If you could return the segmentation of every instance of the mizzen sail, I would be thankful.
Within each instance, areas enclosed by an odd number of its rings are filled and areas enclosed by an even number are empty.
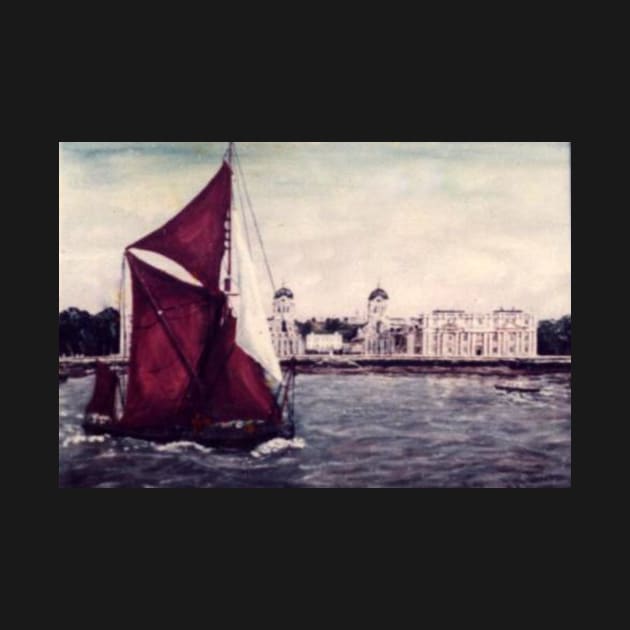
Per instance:
[[[86,414],[114,418],[116,417],[115,410],[115,398],[119,384],[119,380],[117,374],[107,365],[101,362],[97,362],[96,369],[96,375],[94,392],[90,401],[86,408]]]

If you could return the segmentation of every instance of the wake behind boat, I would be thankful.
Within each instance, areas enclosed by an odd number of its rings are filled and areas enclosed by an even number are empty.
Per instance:
[[[131,275],[132,320],[128,377],[121,377],[103,362],[97,365],[94,393],[85,413],[84,429],[86,433],[131,437],[159,442],[190,441],[218,448],[249,448],[278,437],[289,439],[294,438],[294,410],[295,364],[289,364],[283,373],[274,351],[256,279],[256,272],[245,234],[245,209],[236,210],[233,203],[233,188],[235,148],[231,142],[216,177],[181,212],[162,227],[129,246],[123,257],[123,284],[125,265]],[[133,250],[157,253],[177,263],[193,276],[198,285],[182,281],[142,260]],[[122,333],[123,355],[126,355],[126,335]]]

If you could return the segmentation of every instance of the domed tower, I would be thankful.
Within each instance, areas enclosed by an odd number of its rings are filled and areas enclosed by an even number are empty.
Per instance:
[[[292,291],[286,287],[282,287],[275,293],[273,301],[273,315],[270,321],[270,329],[274,348],[278,357],[283,358],[303,354],[303,342],[298,330],[295,319],[295,306],[294,295]]]
[[[293,321],[295,313],[294,293],[286,287],[282,287],[274,294],[273,309],[274,318],[281,320],[288,320]]]
[[[393,350],[393,338],[389,330],[389,321],[387,317],[387,310],[389,302],[389,297],[386,291],[379,287],[370,294],[368,301],[368,321],[363,331],[365,341],[364,350],[366,355],[385,355],[392,354]]]
[[[388,293],[379,287],[371,293],[368,299],[368,321],[373,322],[381,321],[385,320],[389,299]]]

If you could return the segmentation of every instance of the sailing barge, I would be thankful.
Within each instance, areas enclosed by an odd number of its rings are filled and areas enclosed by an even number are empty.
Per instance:
[[[234,143],[230,143],[219,171],[209,183],[181,212],[160,228],[127,247],[123,260],[123,284],[127,265],[131,277],[132,319],[128,374],[124,377],[105,364],[98,364],[93,396],[86,409],[83,426],[86,433],[136,438],[158,442],[191,441],[207,446],[231,449],[248,449],[276,437],[291,439],[295,434],[294,413],[295,365],[289,365],[283,373],[273,348],[245,229],[245,208],[235,209],[233,191],[236,170],[243,177]],[[185,282],[149,264],[136,255],[136,251],[148,251],[167,257],[188,271],[199,284]],[[123,355],[126,346],[123,334]]]

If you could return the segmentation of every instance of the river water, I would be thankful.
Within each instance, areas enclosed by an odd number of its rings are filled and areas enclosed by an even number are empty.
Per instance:
[[[494,384],[506,381],[492,376],[454,375],[311,374],[298,376],[296,394],[297,438],[291,441],[275,440],[247,453],[225,454],[190,443],[156,445],[143,441],[84,435],[81,427],[82,411],[92,391],[93,376],[69,380],[59,386],[59,487],[145,487],[149,488],[214,487],[565,487],[571,486],[571,386],[569,374],[547,374],[528,377],[527,381],[541,387],[540,393],[509,393],[496,390]]]

